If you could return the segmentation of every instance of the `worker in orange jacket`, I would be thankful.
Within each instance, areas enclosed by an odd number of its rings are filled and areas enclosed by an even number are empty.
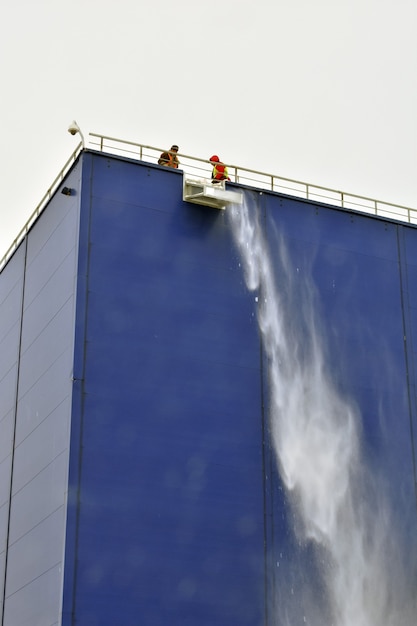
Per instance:
[[[178,146],[173,144],[168,152],[163,152],[160,156],[159,161],[158,159],[158,164],[173,168],[178,168],[180,162],[177,156]]]
[[[228,171],[226,166],[222,163],[217,155],[213,155],[210,159],[210,163],[213,165],[212,176],[212,182],[219,182],[225,180],[229,180],[230,182],[230,178],[228,175]]]

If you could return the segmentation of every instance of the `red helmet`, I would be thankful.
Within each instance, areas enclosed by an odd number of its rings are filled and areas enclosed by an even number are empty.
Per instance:
[[[220,160],[218,156],[217,155],[213,155],[212,157],[211,155],[210,162],[220,162]]]

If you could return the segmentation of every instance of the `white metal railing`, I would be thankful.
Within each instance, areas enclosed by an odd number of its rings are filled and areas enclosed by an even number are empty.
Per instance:
[[[226,163],[232,181],[240,184],[265,189],[340,207],[407,222],[417,224],[417,209],[407,207],[333,189],[242,167]],[[101,151],[117,155],[123,155],[156,164],[161,152],[168,149],[140,144],[94,133],[90,133],[90,145],[97,148]],[[188,174],[210,177],[211,173],[211,166],[208,160],[185,154],[178,153],[183,171]]]
[[[80,142],[51,185],[23,227],[19,232],[6,252],[0,260],[0,273],[4,266],[15,251],[47,204],[63,180],[82,150],[82,143]]]
[[[233,164],[226,164],[232,181],[244,185],[277,192],[292,196],[311,200],[330,205],[337,206],[350,210],[363,212],[413,224],[417,224],[417,209],[407,207],[345,192],[238,166]],[[167,150],[167,146],[163,148],[151,146],[94,133],[89,133],[89,146],[102,152],[131,158],[151,163],[157,163],[159,157],[162,152]],[[82,143],[80,143],[60,172],[38,205],[5,254],[0,260],[0,272],[18,246],[57,189],[82,149]],[[210,177],[212,168],[208,160],[178,152],[181,168],[185,173],[199,177]]]

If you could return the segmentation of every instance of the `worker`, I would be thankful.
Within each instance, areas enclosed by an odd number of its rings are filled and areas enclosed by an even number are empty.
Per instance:
[[[178,149],[178,145],[173,144],[168,152],[163,152],[160,156],[159,160],[157,164],[177,169],[180,163],[177,156]]]
[[[213,166],[212,175],[212,182],[218,183],[224,180],[230,180],[228,173],[227,167],[222,163],[217,155],[213,155],[210,159],[210,162]]]

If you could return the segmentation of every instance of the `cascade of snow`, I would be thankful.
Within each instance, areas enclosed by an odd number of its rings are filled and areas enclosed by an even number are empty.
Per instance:
[[[300,572],[298,588],[295,584],[290,592],[296,596],[299,591],[297,616],[281,594],[276,602],[275,624],[293,626],[303,623],[313,626],[413,626],[409,620],[416,616],[415,610],[396,587],[401,587],[395,555],[397,551],[389,510],[380,485],[362,461],[360,443],[360,417],[353,405],[338,393],[327,367],[321,331],[314,312],[314,287],[308,278],[290,262],[284,244],[275,232],[276,246],[273,264],[259,219],[259,210],[248,193],[242,205],[228,208],[228,217],[241,260],[248,289],[255,292],[258,322],[268,367],[269,403],[269,429],[278,469],[290,507],[297,545],[314,552],[321,584]],[[316,594],[317,585],[323,591]]]

